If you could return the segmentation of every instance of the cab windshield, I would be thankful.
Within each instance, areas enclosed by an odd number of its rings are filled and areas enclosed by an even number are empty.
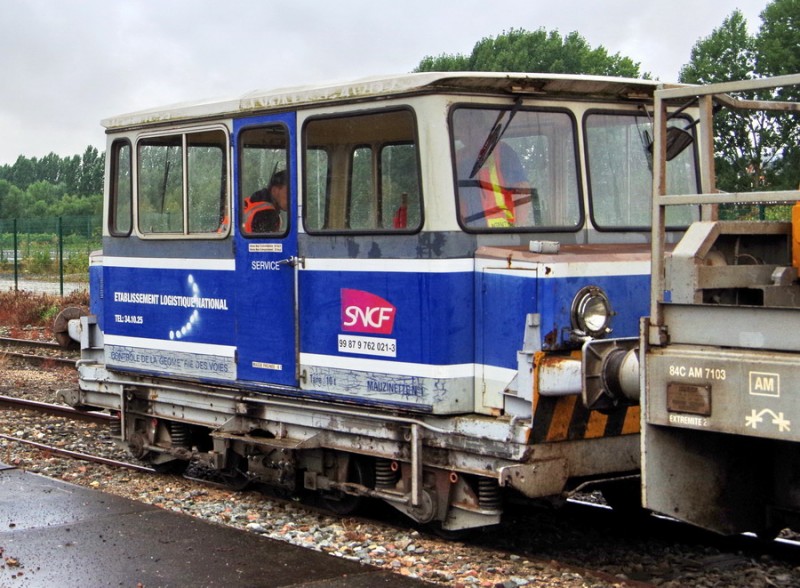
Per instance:
[[[576,152],[575,127],[573,119],[566,111],[459,107],[451,112],[452,146],[460,225],[469,231],[512,231],[542,229],[577,230],[582,221]]]

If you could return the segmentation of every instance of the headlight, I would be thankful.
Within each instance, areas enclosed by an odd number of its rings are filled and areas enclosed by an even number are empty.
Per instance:
[[[586,286],[577,293],[572,304],[571,317],[573,329],[595,338],[601,337],[611,331],[610,326],[611,317],[613,313],[608,297],[602,289],[596,286]]]

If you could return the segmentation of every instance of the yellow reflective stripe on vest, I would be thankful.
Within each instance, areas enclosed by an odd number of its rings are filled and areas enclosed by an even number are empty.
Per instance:
[[[502,217],[487,217],[487,223],[489,227],[506,227],[513,226],[514,222],[514,212],[507,207],[506,195],[502,189],[503,182],[500,174],[498,162],[500,156],[496,153],[490,157],[489,164],[489,178],[496,207],[503,215]]]

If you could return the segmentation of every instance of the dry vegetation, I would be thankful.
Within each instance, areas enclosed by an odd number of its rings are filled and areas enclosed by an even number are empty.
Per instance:
[[[0,292],[0,335],[10,337],[47,340],[52,339],[52,329],[55,318],[61,310],[69,306],[88,306],[89,296],[87,291],[81,291],[72,293],[63,297],[49,294],[10,290]]]

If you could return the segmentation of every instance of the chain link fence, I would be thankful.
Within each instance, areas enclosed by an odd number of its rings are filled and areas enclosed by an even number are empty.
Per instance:
[[[102,248],[101,216],[91,216],[77,216],[0,219],[0,290],[27,290],[62,295],[74,291],[88,288],[89,252]]]

